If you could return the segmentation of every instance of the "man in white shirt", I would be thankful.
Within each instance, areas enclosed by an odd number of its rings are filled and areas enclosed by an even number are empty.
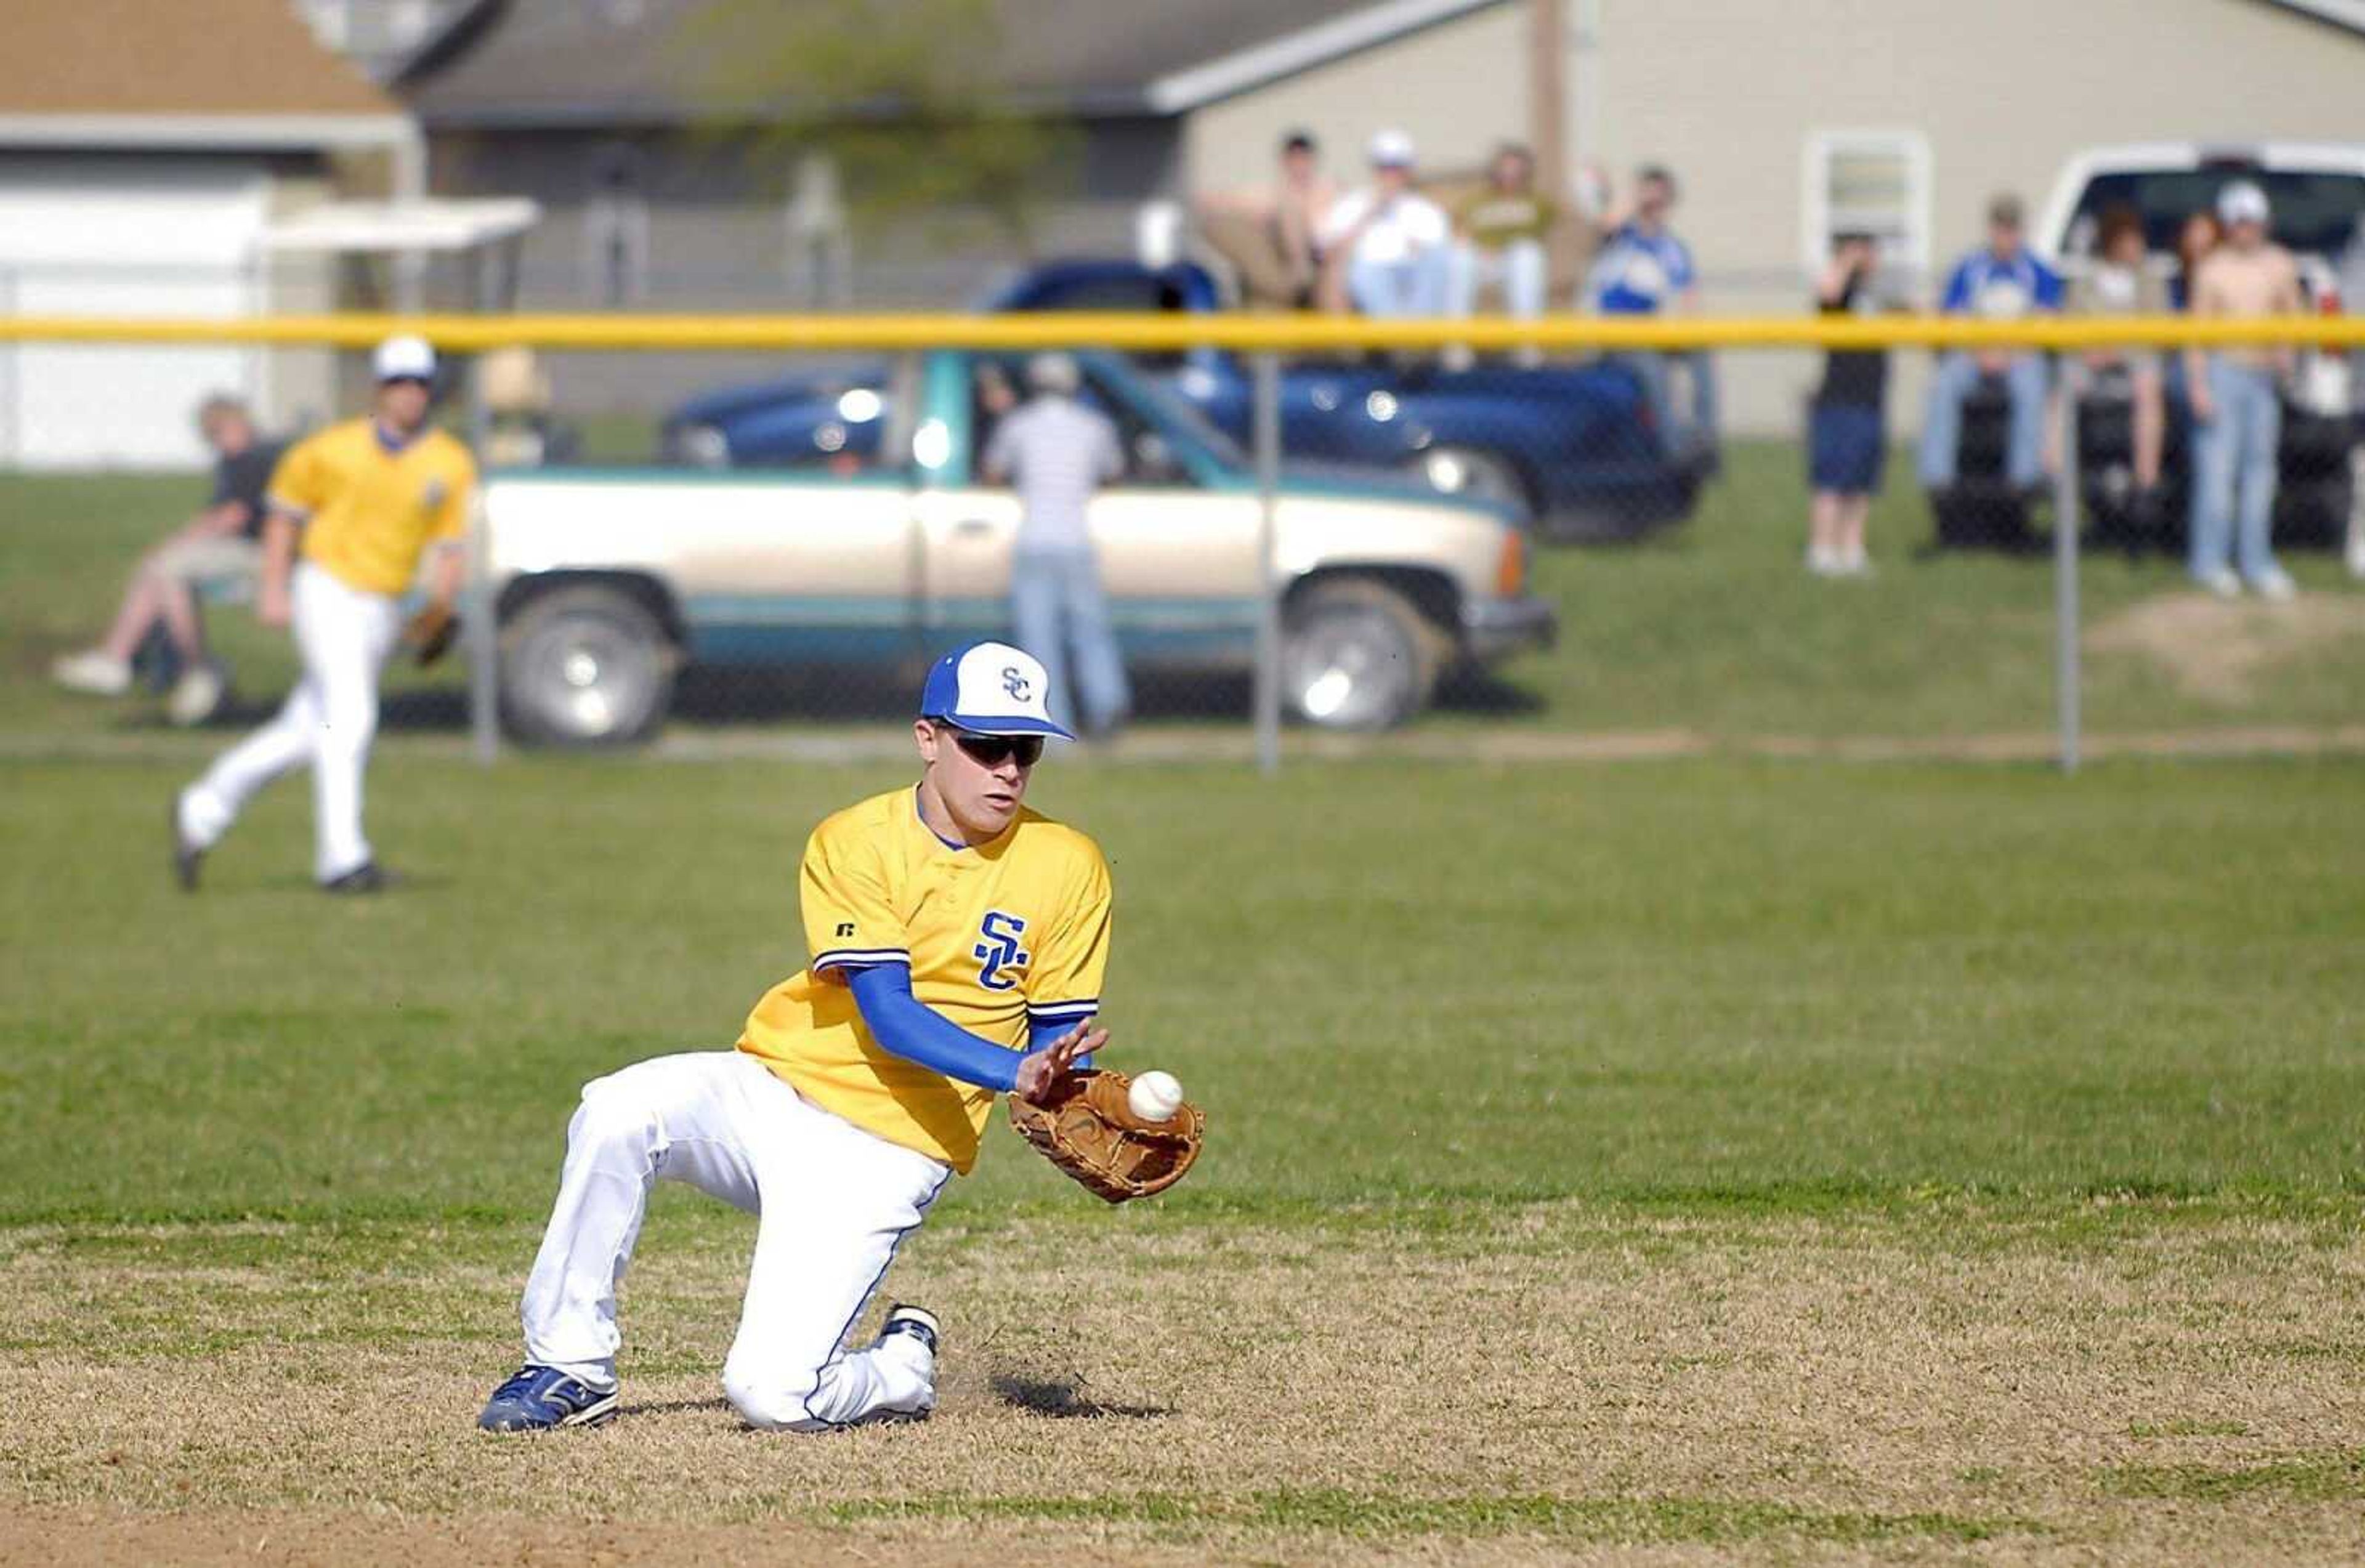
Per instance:
[[[1352,308],[1373,318],[1428,317],[1444,313],[1450,263],[1451,222],[1442,209],[1413,188],[1415,149],[1407,135],[1388,129],[1374,136],[1368,150],[1373,184],[1339,199],[1330,209],[1320,239],[1329,271],[1326,297],[1331,309]]]
[[[1057,716],[1095,740],[1112,736],[1126,719],[1131,693],[1112,625],[1089,529],[1089,504],[1100,487],[1123,476],[1125,461],[1117,432],[1107,417],[1082,401],[1080,366],[1065,353],[1038,353],[1027,366],[1031,398],[1000,420],[989,438],[981,464],[987,482],[1015,487],[1023,512],[1011,567],[1012,616],[1017,644],[1045,665]],[[1066,710],[1070,689],[1082,697],[1081,715]],[[1069,681],[1072,650],[1074,682]]]

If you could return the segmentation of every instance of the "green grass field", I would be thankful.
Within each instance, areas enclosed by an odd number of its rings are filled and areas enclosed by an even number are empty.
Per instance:
[[[719,1393],[752,1226],[694,1193],[661,1188],[624,1300],[626,1417],[573,1438],[496,1444],[469,1430],[476,1405],[517,1359],[515,1309],[579,1083],[644,1054],[728,1045],[755,996],[801,961],[793,864],[819,814],[906,775],[902,766],[523,756],[478,771],[436,732],[391,736],[371,778],[374,836],[408,882],[379,901],[328,902],[308,888],[309,796],[293,780],[262,801],[189,900],[165,876],[163,804],[207,746],[39,689],[34,676],[106,574],[91,543],[24,521],[28,497],[113,542],[156,485],[17,483],[0,588],[0,1558],[948,1561],[1087,1554],[1137,1562],[2353,1560],[2365,1478],[2365,767],[2349,758],[2108,762],[2071,778],[2023,766],[1709,758],[1599,767],[1396,757],[1295,764],[1273,781],[1218,764],[1048,764],[1034,801],[1101,837],[1121,890],[1109,1017],[1122,1062],[1174,1070],[1210,1114],[1212,1153],[1167,1199],[1105,1212],[997,1129],[887,1283],[947,1320],[942,1410],[927,1425],[795,1440],[743,1432]],[[1705,558],[1689,540],[1551,566],[1608,599]],[[2021,563],[1898,563],[1869,592],[1945,597],[1915,577],[2043,592]],[[1942,671],[1889,671],[1964,732],[2007,720]],[[1879,695],[1869,684],[1755,729],[1847,734]],[[1751,662],[1730,644],[1688,655],[1701,690]],[[1517,681],[1594,689],[1560,663],[1533,661]],[[1743,722],[1739,700],[1676,720]]]

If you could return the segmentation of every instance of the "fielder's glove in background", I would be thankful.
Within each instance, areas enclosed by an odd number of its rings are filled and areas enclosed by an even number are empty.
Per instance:
[[[1036,1105],[1013,1095],[1008,1103],[1013,1126],[1064,1173],[1112,1204],[1156,1193],[1180,1181],[1198,1156],[1204,1138],[1204,1117],[1198,1107],[1185,1101],[1166,1122],[1149,1122],[1135,1114],[1128,1104],[1129,1077],[1111,1070],[1080,1070],[1060,1078],[1049,1105]]]
[[[410,650],[415,665],[423,667],[434,664],[448,651],[455,638],[459,627],[458,618],[448,606],[431,603],[409,618],[401,633],[401,642]]]

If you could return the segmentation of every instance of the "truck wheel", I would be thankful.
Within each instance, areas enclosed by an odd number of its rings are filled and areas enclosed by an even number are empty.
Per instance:
[[[616,588],[584,583],[535,595],[504,620],[499,666],[503,715],[511,732],[525,742],[576,747],[623,745],[644,740],[658,727],[670,705],[676,653],[657,618],[635,597]]]
[[[1444,637],[1402,593],[1369,578],[1342,578],[1309,586],[1288,605],[1281,655],[1283,695],[1296,717],[1311,725],[1338,730],[1378,730],[1399,724],[1427,705],[1435,689],[1446,651]]]
[[[1442,494],[1497,502],[1511,508],[1519,519],[1528,521],[1533,513],[1527,489],[1514,465],[1501,455],[1480,449],[1463,446],[1440,446],[1421,455],[1418,469],[1428,486]]]

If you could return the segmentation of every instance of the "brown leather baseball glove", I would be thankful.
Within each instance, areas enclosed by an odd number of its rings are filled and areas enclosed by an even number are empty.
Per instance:
[[[410,651],[414,663],[421,668],[434,664],[450,649],[459,629],[459,619],[449,606],[431,601],[408,620],[401,632],[401,642]]]
[[[1008,1100],[1012,1126],[1064,1173],[1112,1204],[1158,1193],[1181,1180],[1197,1158],[1204,1140],[1204,1114],[1187,1101],[1165,1122],[1148,1122],[1132,1113],[1127,1099],[1130,1078],[1117,1071],[1087,1070],[1070,1072],[1059,1079],[1050,1105],[1037,1105],[1014,1095]]]

